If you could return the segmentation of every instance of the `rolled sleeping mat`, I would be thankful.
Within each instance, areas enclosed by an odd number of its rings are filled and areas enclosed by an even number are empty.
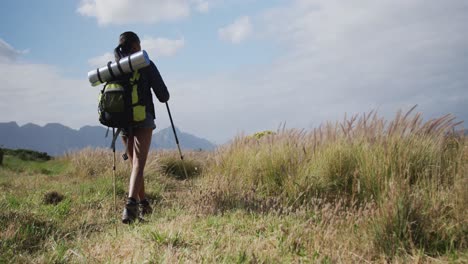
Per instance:
[[[117,77],[121,75],[130,73],[150,65],[150,60],[148,55],[144,49],[142,51],[135,53],[121,59],[117,62],[110,62],[105,66],[88,72],[88,79],[92,86],[96,86],[103,83],[110,81]]]

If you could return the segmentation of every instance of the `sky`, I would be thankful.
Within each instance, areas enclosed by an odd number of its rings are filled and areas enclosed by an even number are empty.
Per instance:
[[[99,125],[97,113],[97,98],[100,88],[91,86],[87,79],[87,72],[108,63],[121,33],[129,30],[137,33],[142,40],[142,45],[159,69],[171,95],[169,103],[176,126],[182,130],[218,143],[223,143],[241,133],[248,134],[265,130],[275,130],[279,127],[312,129],[328,121],[342,120],[345,115],[360,114],[376,110],[384,117],[392,118],[398,110],[409,110],[414,104],[427,120],[452,112],[461,122],[468,119],[468,0],[268,0],[49,0],[43,1],[3,0],[0,12],[0,122],[16,121],[20,125],[58,123],[77,129],[87,125]],[[156,103],[156,124],[160,130],[171,125],[164,104]]]

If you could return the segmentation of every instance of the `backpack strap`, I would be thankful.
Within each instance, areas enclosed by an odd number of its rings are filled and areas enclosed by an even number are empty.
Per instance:
[[[131,59],[131,54],[128,58],[129,67],[132,72],[134,71],[134,70]]]
[[[116,142],[117,139],[119,134],[121,133],[121,129],[119,128],[118,128],[116,133],[114,133],[113,132],[113,136],[111,144],[111,149],[115,150],[115,146]],[[114,130],[112,131],[114,132]]]
[[[97,69],[96,72],[97,70],[97,74],[98,80],[102,83],[104,83],[101,77],[101,75],[98,67]]]
[[[117,78],[116,77],[112,69],[111,64],[113,62],[109,61],[107,64],[107,67],[109,72],[113,79]]]
[[[122,68],[119,60],[117,60],[117,66],[119,70],[121,75],[124,75],[125,73]]]

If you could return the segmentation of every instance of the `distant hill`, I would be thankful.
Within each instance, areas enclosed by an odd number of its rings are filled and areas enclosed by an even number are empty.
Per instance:
[[[214,149],[215,145],[209,141],[181,131],[176,127],[176,132],[180,143],[182,148],[192,149],[199,150],[199,149],[206,150],[210,150]],[[153,135],[152,142],[152,148],[161,149],[168,149],[175,148],[176,144],[174,134],[172,130],[172,126],[159,131]]]
[[[13,149],[21,148],[34,150],[44,152],[54,156],[61,155],[67,152],[81,149],[87,147],[109,147],[111,142],[112,135],[112,131],[109,132],[109,136],[105,138],[107,128],[100,126],[85,126],[77,130],[70,128],[58,123],[51,123],[44,126],[40,126],[30,123],[20,126],[15,122],[9,122],[7,123],[0,123],[0,146]],[[181,131],[176,128],[177,133],[182,149],[195,149],[212,150],[216,146],[207,140]],[[161,129],[154,134],[151,149],[171,149],[176,147],[172,128]],[[124,149],[120,139],[117,144],[117,149]]]

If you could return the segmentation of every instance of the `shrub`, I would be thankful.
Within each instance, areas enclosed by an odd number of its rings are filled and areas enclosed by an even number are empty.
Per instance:
[[[40,152],[32,150],[22,149],[18,149],[14,150],[10,149],[4,149],[4,154],[7,155],[15,156],[25,161],[47,161],[52,159],[51,155],[50,157],[46,152]]]
[[[265,131],[258,132],[252,135],[252,137],[256,139],[260,139],[265,136],[269,135],[273,135],[277,133],[274,132],[269,130],[265,130]]]
[[[179,158],[174,156],[166,156],[159,159],[160,167],[160,171],[164,174],[175,178],[181,180],[194,177],[200,175],[202,171],[202,167],[200,163],[194,160],[189,159],[185,158],[183,161]],[[185,176],[184,166],[187,173]]]

